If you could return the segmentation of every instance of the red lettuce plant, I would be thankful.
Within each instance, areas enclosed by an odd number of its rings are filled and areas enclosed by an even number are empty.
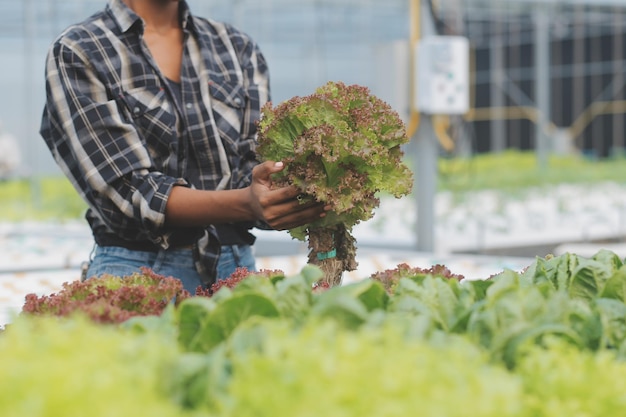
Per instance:
[[[160,315],[168,304],[174,301],[178,303],[191,295],[183,287],[181,281],[175,278],[158,275],[148,268],[142,268],[142,273],[123,278],[111,276],[68,283],[64,283],[62,289],[57,293],[41,296],[34,294],[27,294],[22,309],[22,314],[67,316],[77,312],[82,312],[95,322],[102,323],[120,323],[134,316]]]
[[[274,177],[276,186],[293,185],[302,190],[302,202],[317,201],[333,206],[327,216],[307,225],[289,231],[292,237],[301,240],[308,239],[310,264],[318,265],[325,273],[324,280],[332,286],[341,283],[342,272],[357,269],[355,241],[351,234],[352,227],[361,221],[370,219],[379,203],[377,195],[381,192],[392,194],[397,198],[410,193],[413,181],[411,172],[403,163],[401,145],[408,142],[405,126],[397,113],[387,103],[372,95],[366,87],[355,85],[348,86],[340,82],[330,82],[316,90],[314,94],[304,97],[295,97],[274,107],[268,102],[263,108],[259,126],[257,151],[261,160],[285,161],[286,169]]]
[[[206,289],[199,287],[196,290],[195,295],[210,297],[223,287],[234,288],[242,281],[250,277],[259,277],[271,279],[285,277],[285,273],[281,270],[272,270],[264,269],[257,271],[250,271],[244,267],[238,267],[227,279],[221,279],[214,283],[211,287]],[[316,282],[312,287],[312,291],[315,293],[319,293],[331,287],[326,282]]]
[[[284,272],[280,270],[266,270],[264,269],[257,272],[250,271],[244,267],[238,267],[228,278],[219,280],[212,284],[210,288],[205,289],[201,287],[196,288],[195,296],[204,296],[209,297],[216,293],[221,287],[233,288],[237,286],[240,282],[249,277],[253,276],[270,278],[284,276]]]
[[[434,265],[429,268],[412,267],[405,263],[401,263],[395,268],[382,271],[376,272],[370,276],[370,279],[381,282],[387,291],[389,293],[393,293],[395,287],[401,278],[409,278],[420,279],[430,275],[431,276],[447,279],[453,279],[460,281],[466,278],[462,275],[452,273],[445,265]]]
[[[142,273],[126,277],[104,276],[102,278],[64,283],[60,292],[38,297],[35,293],[26,295],[21,314],[31,315],[68,316],[78,312],[82,313],[97,323],[105,324],[120,323],[137,316],[161,315],[168,304],[174,302],[176,306],[192,295],[183,288],[181,281],[175,278],[158,275],[148,268],[142,268]],[[238,268],[227,279],[219,280],[209,288],[197,287],[194,296],[210,297],[223,287],[233,288],[251,276],[272,279],[284,277],[284,272],[279,270],[261,270],[257,272],[250,271],[246,268]],[[321,292],[329,286],[318,283],[312,287],[312,292]]]

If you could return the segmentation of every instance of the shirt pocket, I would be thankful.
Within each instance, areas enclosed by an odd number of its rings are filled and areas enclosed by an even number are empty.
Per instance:
[[[246,91],[241,84],[222,81],[209,84],[209,89],[211,96],[214,118],[221,138],[226,142],[227,146],[234,148],[236,151],[236,144],[240,139],[243,123],[244,125],[245,110],[248,103],[248,96]]]
[[[146,86],[127,90],[122,92],[121,97],[127,110],[129,121],[133,122],[140,136],[145,142],[155,162],[163,163],[177,153],[176,117],[174,108],[165,90],[158,86]]]

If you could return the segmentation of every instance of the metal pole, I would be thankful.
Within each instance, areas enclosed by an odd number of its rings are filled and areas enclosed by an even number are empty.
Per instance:
[[[490,15],[496,20],[492,25],[495,29],[497,35],[495,40],[490,44],[490,62],[492,77],[492,84],[490,87],[490,106],[493,110],[495,116],[490,120],[491,151],[498,153],[504,151],[506,147],[505,121],[502,115],[505,104],[503,91],[504,85],[504,41],[502,38],[502,24],[497,14]]]
[[[592,138],[594,138],[593,145],[594,150],[593,157],[604,157],[608,145],[605,143],[604,124],[601,118],[599,118],[591,122],[591,126]],[[602,43],[607,41],[601,39],[599,36],[595,36],[590,39],[591,51],[591,62],[602,62]],[[596,96],[603,91],[603,74],[593,74],[590,78],[592,97]]]
[[[587,36],[586,31],[585,18],[586,8],[583,4],[576,8],[575,16],[576,20],[573,31],[573,75],[572,79],[574,85],[572,93],[572,120],[576,120],[583,112],[585,108],[585,92],[587,80],[584,66],[586,53],[585,37]],[[581,152],[585,149],[585,142],[582,133],[572,137],[572,139]]]
[[[614,19],[613,23],[615,28],[614,30],[613,41],[614,76],[618,90],[614,97],[614,100],[621,100],[623,96],[624,75],[622,71],[622,67],[619,63],[624,59],[623,42],[624,13],[616,7],[614,10]],[[613,128],[612,137],[612,150],[613,154],[618,153],[616,154],[623,157],[624,147],[624,140],[623,136],[624,126],[624,114],[614,114],[612,117],[612,124]]]
[[[415,145],[416,183],[416,189],[414,194],[416,198],[417,210],[417,247],[418,251],[431,252],[435,250],[435,203],[437,183],[438,144],[435,135],[432,123],[432,117],[428,115],[422,115],[420,125],[413,142]]]
[[[534,52],[535,58],[535,101],[538,112],[538,116],[536,128],[536,149],[537,161],[539,168],[543,169],[547,167],[548,159],[548,155],[551,148],[548,133],[548,124],[551,119],[550,108],[550,75],[549,71],[550,59],[549,9],[537,3],[534,10],[535,36]]]
[[[519,68],[522,61],[522,52],[523,48],[521,48],[522,36],[521,23],[515,22],[510,24],[508,29],[510,34],[510,45],[518,45],[518,47],[509,47],[508,58],[509,68]],[[522,148],[522,138],[521,129],[522,125],[520,121],[515,119],[508,122],[508,134],[510,147],[518,150]],[[505,90],[510,97],[509,88]],[[521,104],[515,100],[515,104],[519,105]]]
[[[414,163],[416,171],[416,177],[414,195],[416,199],[417,215],[417,251],[432,252],[435,248],[435,201],[437,185],[438,144],[433,127],[431,115],[421,114],[420,119],[420,124],[412,140],[414,147]],[[420,5],[420,14],[421,36],[435,35],[436,31],[429,7],[428,2],[424,1]]]

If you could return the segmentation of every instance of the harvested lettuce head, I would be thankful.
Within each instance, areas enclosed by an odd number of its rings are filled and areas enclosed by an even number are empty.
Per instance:
[[[305,226],[290,230],[292,236],[300,240],[309,239],[312,262],[327,260],[342,261],[342,271],[356,269],[354,240],[350,234],[352,227],[361,221],[370,219],[379,204],[378,193],[382,192],[391,194],[398,198],[411,192],[413,179],[410,171],[403,163],[401,145],[408,142],[405,126],[397,113],[388,104],[371,94],[368,88],[356,85],[348,86],[340,82],[330,82],[316,90],[314,94],[304,97],[295,97],[274,107],[269,103],[263,107],[259,126],[257,151],[261,160],[285,161],[286,169],[274,178],[276,186],[293,185],[299,188],[307,197],[330,205],[332,209],[327,216]],[[323,247],[314,247],[311,241],[320,241]]]

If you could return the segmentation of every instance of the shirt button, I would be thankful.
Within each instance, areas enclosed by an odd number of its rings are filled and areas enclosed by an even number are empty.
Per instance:
[[[133,114],[135,115],[139,115],[141,111],[142,110],[138,107],[134,107],[133,110]]]
[[[186,108],[188,109],[192,109],[193,105],[192,103],[186,103]]]
[[[234,104],[238,106],[241,106],[242,102],[242,101],[239,97],[235,97],[233,100]]]

